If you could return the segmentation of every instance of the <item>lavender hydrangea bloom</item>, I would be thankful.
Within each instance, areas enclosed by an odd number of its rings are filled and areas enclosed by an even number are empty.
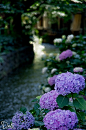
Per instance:
[[[58,76],[56,75],[52,76],[54,77],[50,77],[50,79],[48,81],[49,85],[51,86],[55,84],[55,78]]]
[[[85,80],[83,76],[78,74],[74,74],[70,72],[66,72],[68,73],[62,73],[58,75],[57,76],[55,80],[55,85],[54,89],[57,90],[58,93],[63,95],[63,96],[72,92],[73,93],[78,93],[85,88]]]
[[[49,130],[49,129],[52,130],[67,130],[72,129],[77,125],[78,121],[77,117],[75,112],[72,112],[68,110],[64,110],[58,109],[57,110],[48,112],[45,116],[43,120],[45,127]]]
[[[27,111],[26,114],[23,114],[23,113],[19,111],[19,112],[16,113],[14,117],[13,115],[12,122],[13,126],[13,130],[16,130],[27,129],[34,125],[34,122],[35,120],[31,113]]]
[[[64,51],[59,55],[59,59],[62,60],[66,59],[67,58],[72,56],[73,55],[71,50],[67,49],[69,50]]]
[[[56,98],[57,98],[59,94],[58,95],[57,91],[53,90],[49,92],[44,94],[43,96],[42,94],[42,98],[41,96],[39,103],[42,109],[55,110],[57,107],[58,109],[57,101],[56,103]]]

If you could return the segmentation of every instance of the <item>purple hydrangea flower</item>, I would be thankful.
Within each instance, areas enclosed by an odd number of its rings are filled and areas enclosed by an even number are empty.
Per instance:
[[[56,75],[52,76],[54,77],[50,77],[50,79],[48,81],[49,85],[51,86],[55,84],[55,78],[58,76]]]
[[[42,109],[55,110],[57,107],[58,109],[57,101],[56,103],[56,98],[57,98],[59,94],[58,95],[57,91],[53,90],[49,92],[44,94],[45,95],[42,95],[41,99],[40,97],[40,102],[39,103]]]
[[[13,130],[18,130],[32,128],[30,127],[34,125],[34,123],[35,120],[33,116],[30,112],[27,111],[26,114],[23,114],[23,113],[19,111],[20,112],[16,112],[15,116],[13,116],[12,121],[13,126]]]
[[[69,50],[64,51],[59,55],[59,59],[62,60],[66,59],[67,58],[72,56],[73,55],[71,50],[67,49]]]
[[[45,127],[49,130],[49,129],[52,130],[67,130],[72,129],[77,125],[78,121],[77,117],[75,112],[72,112],[68,110],[64,110],[58,109],[57,110],[48,112],[45,116],[43,120]]]
[[[58,93],[64,95],[68,94],[72,92],[73,93],[78,93],[85,88],[85,80],[83,76],[78,74],[74,74],[70,72],[66,72],[68,73],[62,73],[58,75],[57,76],[55,80],[55,85],[54,89],[57,90]]]
[[[83,72],[83,68],[81,67],[75,67],[73,70],[73,72]]]

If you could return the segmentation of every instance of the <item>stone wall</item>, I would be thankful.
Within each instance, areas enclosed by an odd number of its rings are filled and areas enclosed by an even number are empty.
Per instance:
[[[28,47],[24,47],[20,49],[13,52],[11,52],[7,54],[2,54],[0,55],[3,59],[3,61],[4,62],[0,63],[0,79],[1,79],[13,70],[18,67],[22,64],[26,62],[31,62],[33,60],[34,56],[33,46],[31,43]]]

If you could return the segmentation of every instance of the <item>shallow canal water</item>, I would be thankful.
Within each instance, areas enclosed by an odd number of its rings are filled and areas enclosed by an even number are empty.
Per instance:
[[[37,96],[41,95],[42,93],[43,92],[39,89],[39,85],[46,82],[46,74],[42,74],[42,72],[41,71],[44,66],[43,61],[42,62],[41,57],[43,53],[48,54],[52,52],[57,53],[58,51],[58,49],[52,45],[48,44],[44,44],[40,45],[36,44],[34,45],[35,57],[32,64],[26,64],[21,67],[18,68],[6,77],[1,80],[0,83],[0,122],[3,121],[7,122],[9,124],[11,121],[12,117],[15,113],[17,111],[23,106],[25,106],[29,111],[33,106],[34,105],[31,101]],[[3,129],[1,123],[0,126],[0,130],[2,130]]]

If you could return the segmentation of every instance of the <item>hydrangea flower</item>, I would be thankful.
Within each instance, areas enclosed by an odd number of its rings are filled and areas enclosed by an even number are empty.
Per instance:
[[[72,43],[72,47],[76,47],[77,45],[75,42],[73,45]]]
[[[19,111],[20,112],[16,112],[15,116],[13,116],[12,121],[13,126],[13,130],[18,130],[31,128],[34,124],[35,119],[34,118],[31,113],[27,111],[26,114],[23,114],[23,113]]]
[[[66,39],[66,35],[62,35],[62,39]]]
[[[76,54],[75,56],[74,54],[74,58],[80,59],[80,55]]]
[[[47,92],[51,91],[51,88],[49,87],[45,87],[44,91],[47,93]]]
[[[64,110],[58,109],[57,110],[48,112],[45,116],[43,120],[45,127],[49,130],[67,130],[72,129],[77,125],[78,121],[77,117],[75,112],[72,112],[68,110]]]
[[[54,67],[51,71],[51,75],[52,74],[58,70],[55,68]]]
[[[75,67],[73,70],[73,72],[83,72],[83,68],[81,67]]]
[[[48,69],[48,67],[44,67],[43,69],[42,67],[42,74],[46,73]]]
[[[69,50],[64,51],[59,55],[59,59],[62,60],[66,59],[67,58],[72,56],[72,51],[68,49]]]
[[[56,98],[57,98],[59,94],[56,92],[58,91],[52,90],[50,92],[46,93],[43,95],[42,96],[40,99],[39,103],[41,108],[44,109],[53,110],[57,108],[58,108],[57,101],[56,103]]]
[[[59,53],[57,54],[55,59],[58,61],[60,61],[59,58],[60,53],[59,55]]]
[[[73,55],[77,55],[77,53],[73,51],[72,52]]]
[[[49,57],[53,57],[54,55],[55,54],[51,53],[50,52]]]
[[[74,35],[72,34],[68,35],[67,38],[68,40],[72,40],[74,37]]]
[[[70,72],[65,72],[67,73],[62,73],[58,75],[57,76],[55,80],[55,85],[54,89],[57,90],[58,93],[64,95],[68,94],[72,92],[73,93],[78,93],[85,88],[85,80],[83,76],[78,74],[74,74]]]
[[[55,38],[53,42],[56,43],[61,43],[62,41],[62,39],[60,38]]]
[[[57,75],[53,75],[55,76],[49,78],[48,82],[50,86],[54,85],[55,83],[55,79]]]

